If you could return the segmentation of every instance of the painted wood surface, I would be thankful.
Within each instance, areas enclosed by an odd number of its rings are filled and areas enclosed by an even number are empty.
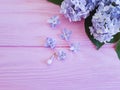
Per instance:
[[[106,45],[98,51],[96,50],[94,45],[90,41],[85,33],[84,28],[84,21],[75,23],[71,23],[61,15],[59,13],[59,7],[44,0],[0,0],[0,90],[120,90],[120,63],[114,50],[114,45]],[[67,51],[67,59],[62,62],[58,61],[54,61],[54,62],[51,66],[47,66],[45,62],[52,55],[52,51],[44,47],[46,37],[52,37],[57,39],[57,50],[61,49]],[[80,52],[74,54],[70,52],[68,46],[66,42],[60,39],[59,35],[64,27],[72,30],[73,34],[70,42],[80,42],[80,48],[81,46]],[[62,23],[54,30],[52,30],[46,21],[53,15],[59,15]]]

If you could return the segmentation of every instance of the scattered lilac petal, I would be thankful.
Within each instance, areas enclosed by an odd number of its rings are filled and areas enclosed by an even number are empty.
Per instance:
[[[72,43],[70,46],[70,50],[73,52],[78,52],[80,49],[80,43]]]
[[[49,59],[47,62],[48,65],[51,65],[53,62],[53,60]]]
[[[69,41],[71,37],[72,31],[65,29],[62,31],[61,38],[64,40]]]
[[[54,54],[47,62],[48,65],[51,65],[52,64],[54,59],[55,59],[55,58]]]
[[[65,60],[66,57],[66,53],[63,51],[59,51],[58,54],[58,60]]]
[[[55,16],[51,17],[48,21],[48,22],[52,28],[54,28],[59,24],[60,24],[59,16]]]
[[[46,40],[46,45],[45,46],[49,48],[54,49],[56,46],[56,40],[52,38],[49,38],[49,36]]]

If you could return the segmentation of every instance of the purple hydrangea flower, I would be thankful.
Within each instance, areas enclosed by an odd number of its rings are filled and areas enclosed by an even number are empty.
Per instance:
[[[73,52],[78,52],[80,49],[80,43],[72,43],[70,46],[70,50]]]
[[[66,57],[66,53],[63,51],[59,51],[58,54],[58,60],[65,60]]]
[[[56,46],[56,40],[52,38],[49,38],[49,36],[46,40],[46,45],[45,46],[49,48],[54,49]]]
[[[93,35],[95,39],[101,42],[102,43],[106,43],[110,41],[113,37],[113,36],[119,32],[120,32],[120,6],[113,6],[112,4],[108,5],[100,4],[99,8],[98,8],[96,13],[95,14],[92,19],[92,22],[93,26],[91,27],[90,28],[91,35]]]
[[[64,0],[61,5],[61,13],[65,15],[65,17],[69,18],[69,21],[81,21],[82,18],[87,18],[85,17],[89,16],[90,11],[92,11],[95,7],[99,1],[102,1],[100,0]]]
[[[72,33],[73,32],[66,29],[65,29],[62,31],[61,38],[67,41],[69,41]]]
[[[51,17],[48,21],[48,23],[52,26],[50,27],[54,28],[59,24],[60,24],[59,16],[55,16]]]

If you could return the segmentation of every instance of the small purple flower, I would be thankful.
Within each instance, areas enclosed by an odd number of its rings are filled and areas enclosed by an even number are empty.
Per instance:
[[[73,32],[66,29],[65,28],[62,32],[61,37],[63,40],[69,41],[72,33]]]
[[[80,49],[80,43],[72,43],[70,46],[70,50],[73,52],[78,52]]]
[[[65,60],[66,57],[66,53],[63,51],[59,51],[58,54],[58,60]]]
[[[52,26],[50,27],[54,28],[59,24],[60,24],[59,16],[55,16],[51,17],[47,22]]]
[[[49,38],[49,36],[46,40],[46,45],[45,46],[49,48],[54,49],[56,46],[56,40],[52,38]]]

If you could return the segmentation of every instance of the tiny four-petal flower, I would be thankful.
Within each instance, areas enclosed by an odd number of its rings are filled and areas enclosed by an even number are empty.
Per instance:
[[[49,23],[52,28],[54,28],[59,24],[60,24],[59,16],[54,16],[50,18],[50,20],[49,18],[47,22]]]
[[[69,41],[71,37],[72,31],[65,29],[63,29],[61,36],[62,39],[68,41]]]
[[[52,38],[49,38],[49,36],[46,40],[46,45],[45,46],[49,48],[54,49],[56,46],[56,40]]]

